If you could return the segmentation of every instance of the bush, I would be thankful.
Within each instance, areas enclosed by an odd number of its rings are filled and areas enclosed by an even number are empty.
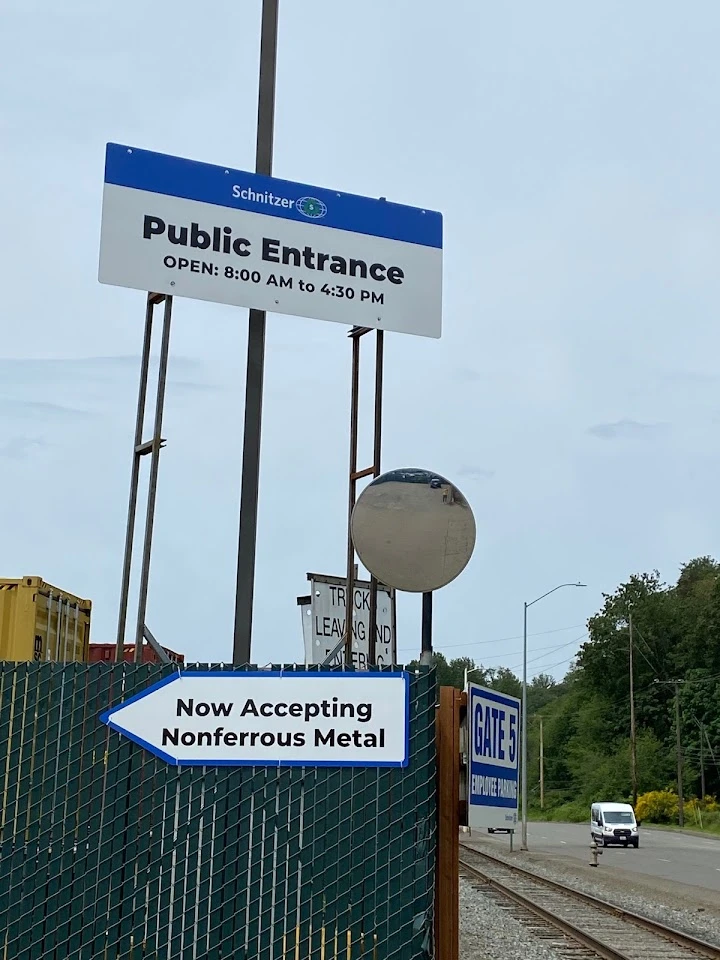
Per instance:
[[[661,824],[678,824],[679,803],[677,795],[672,790],[650,791],[639,796],[635,809],[636,818],[640,821]],[[531,802],[528,812],[529,819],[535,821],[544,821],[578,823],[589,821],[589,812],[590,804],[584,801],[566,801],[562,797],[551,794],[546,800],[546,806],[542,811],[537,804]],[[703,800],[691,799],[685,803],[685,825],[689,827],[696,826],[714,833],[720,832],[720,801],[707,795]],[[617,797],[617,799],[630,803],[630,798]]]
[[[702,814],[702,825],[704,829],[716,833],[720,833],[720,810],[714,810]]]
[[[685,807],[687,817],[692,818],[697,826],[712,826],[716,824],[720,821],[720,805],[712,796],[705,796],[702,800],[698,798],[694,798],[688,801]]]
[[[579,823],[590,820],[590,805],[582,801],[575,801],[556,803],[550,801],[542,811],[538,805],[529,806],[528,819],[544,821]]]
[[[641,821],[648,821],[658,823],[674,823],[678,821],[679,805],[677,794],[669,790],[661,790],[646,793],[638,797],[635,809],[636,818]]]

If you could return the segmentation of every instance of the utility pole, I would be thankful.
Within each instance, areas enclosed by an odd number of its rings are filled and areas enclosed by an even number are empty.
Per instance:
[[[683,786],[683,765],[681,735],[680,716],[679,683],[676,680],[674,683],[675,695],[676,746],[677,764],[677,786],[679,805],[679,824],[680,828],[684,827],[684,809]]]
[[[683,768],[682,743],[681,725],[680,704],[679,695],[680,683],[687,682],[683,680],[656,680],[652,681],[657,684],[671,684],[674,686],[676,742],[677,780],[677,789],[679,806],[678,817],[679,826],[682,828],[684,824]]]
[[[540,732],[539,762],[540,768],[540,806],[541,810],[544,809],[544,750],[543,727],[543,717],[539,716]]]
[[[706,728],[703,723],[703,729],[704,733],[705,741],[707,745],[710,756],[714,765],[716,769],[720,769],[720,765],[716,756]]]
[[[704,725],[701,721],[700,726],[700,762],[701,784],[701,801],[703,800],[706,794],[705,766],[704,763]]]
[[[629,633],[629,679],[630,701],[630,731],[631,765],[632,798],[633,808],[637,805],[638,790],[637,771],[636,726],[635,710],[634,687],[633,642],[632,613],[630,612],[628,617]]]

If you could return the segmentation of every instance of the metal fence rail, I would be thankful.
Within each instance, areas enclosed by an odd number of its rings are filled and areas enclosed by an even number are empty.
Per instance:
[[[323,768],[173,767],[101,725],[98,714],[178,669],[170,666],[118,664],[16,664],[0,663],[0,960],[141,960],[221,960],[340,960],[411,960],[431,956],[435,857],[435,674],[424,668],[412,677],[410,760],[408,768]],[[220,665],[196,665],[187,669],[223,669]]]

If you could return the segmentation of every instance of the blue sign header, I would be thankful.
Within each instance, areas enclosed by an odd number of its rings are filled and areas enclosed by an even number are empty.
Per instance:
[[[436,248],[442,248],[442,215],[437,212],[374,199],[153,152],[108,142],[106,152],[105,183],[275,217]]]

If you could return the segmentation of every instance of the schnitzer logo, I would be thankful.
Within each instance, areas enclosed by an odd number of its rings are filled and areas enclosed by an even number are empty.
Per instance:
[[[319,220],[327,215],[327,205],[316,197],[304,196],[296,200],[275,194],[269,190],[261,191],[235,184],[232,189],[233,197],[249,201],[256,204],[280,207],[288,210],[294,208],[303,216],[312,220]]]
[[[327,208],[324,202],[316,198],[308,197],[302,197],[295,202],[296,209],[304,216],[310,219],[319,219],[325,216],[327,212]]]

